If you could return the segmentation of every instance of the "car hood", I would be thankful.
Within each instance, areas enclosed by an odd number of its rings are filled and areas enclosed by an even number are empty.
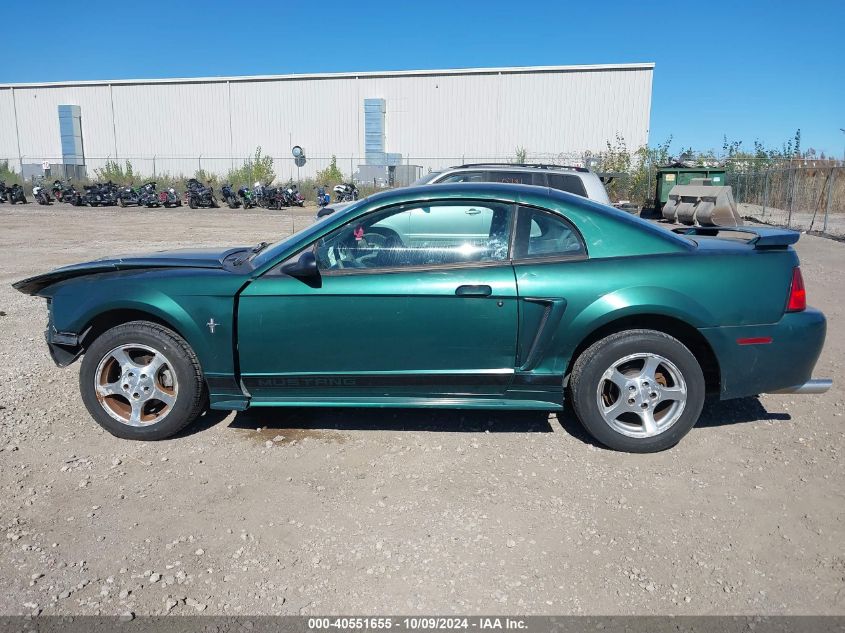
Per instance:
[[[147,254],[136,254],[105,258],[83,263],[66,266],[47,273],[22,280],[13,284],[14,288],[25,294],[35,295],[48,286],[76,277],[94,274],[128,270],[162,268],[192,268],[215,269],[223,268],[225,259],[236,253],[247,251],[250,247],[242,246],[222,249],[218,248],[184,249],[168,251],[160,251]]]

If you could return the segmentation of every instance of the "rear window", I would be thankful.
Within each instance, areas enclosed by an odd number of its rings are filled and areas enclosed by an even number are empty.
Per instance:
[[[565,218],[545,210],[529,207],[519,207],[514,247],[514,259],[551,258],[577,258],[586,256],[586,248],[580,236],[574,228]]]
[[[582,181],[578,176],[570,174],[563,174],[551,173],[548,175],[550,188],[575,194],[583,197],[587,197],[587,193]]]

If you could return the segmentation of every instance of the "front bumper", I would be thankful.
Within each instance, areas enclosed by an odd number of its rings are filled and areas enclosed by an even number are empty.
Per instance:
[[[826,319],[820,311],[809,308],[801,312],[786,313],[777,323],[762,325],[704,328],[700,330],[710,344],[718,359],[721,379],[720,398],[725,399],[736,398],[768,393],[822,393],[829,388],[829,382],[813,382],[812,373],[823,346],[826,333]],[[767,343],[741,345],[740,341],[750,339],[771,340]]]
[[[57,331],[53,323],[52,300],[48,299],[47,306],[48,316],[48,320],[45,332],[45,337],[50,355],[55,364],[60,367],[65,367],[73,363],[81,356],[84,351],[83,342],[85,338],[90,331],[90,327],[84,332],[80,334],[73,332],[61,332]]]
[[[50,355],[55,364],[60,367],[65,367],[73,363],[81,356],[84,351],[82,343],[88,331],[80,334],[56,331],[50,324],[45,332],[45,337]]]

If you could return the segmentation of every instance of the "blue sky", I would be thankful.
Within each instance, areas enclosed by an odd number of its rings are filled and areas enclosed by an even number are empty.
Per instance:
[[[672,148],[721,149],[723,134],[750,147],[755,138],[778,147],[801,128],[802,146],[842,157],[845,145],[845,23],[845,2],[831,0],[803,3],[792,1],[626,2],[501,2],[497,1],[351,2],[185,2],[150,0],[143,2],[39,2],[35,16],[32,2],[6,0],[3,23],[21,26],[3,31],[5,62],[0,64],[0,82],[205,76],[369,70],[642,62],[655,62],[650,141],[653,145],[673,136]]]

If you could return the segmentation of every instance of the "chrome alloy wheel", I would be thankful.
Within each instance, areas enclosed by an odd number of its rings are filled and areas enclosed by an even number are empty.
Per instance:
[[[603,374],[598,384],[597,395],[599,410],[605,421],[612,429],[623,435],[636,438],[645,438],[657,436],[669,429],[682,415],[687,401],[687,388],[683,375],[671,361],[659,355],[648,353],[637,353],[623,357],[611,365]]]
[[[94,387],[97,399],[109,415],[116,420],[129,426],[143,426],[159,422],[168,415],[176,401],[178,388],[175,372],[169,360],[160,352],[148,346],[139,344],[124,344],[113,349],[102,358],[94,374]]]

